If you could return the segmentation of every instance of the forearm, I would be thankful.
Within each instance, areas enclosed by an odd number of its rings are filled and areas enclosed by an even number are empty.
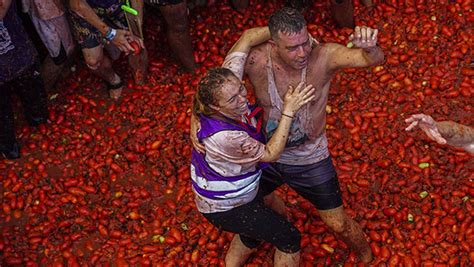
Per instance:
[[[248,53],[253,46],[256,46],[270,39],[270,32],[268,28],[269,27],[256,27],[258,28],[254,28],[246,30],[239,39],[230,50],[228,53],[237,52],[241,52]]]
[[[130,0],[131,4],[132,8],[133,8],[138,11],[139,20],[142,24],[143,22],[143,0]]]
[[[367,62],[369,66],[375,65],[383,62],[384,58],[384,54],[382,49],[378,46],[374,46],[374,47],[367,48],[363,48],[363,56]]]
[[[272,137],[269,141],[265,146],[265,151],[261,161],[266,162],[273,162],[277,160],[283,151],[285,147],[289,134],[289,130],[291,126],[292,119],[286,116],[282,116],[278,126],[275,132]]]
[[[105,36],[106,32],[108,31],[109,27],[106,23],[103,22],[90,6],[88,3],[83,0],[70,0],[69,2],[71,10],[81,17],[89,23],[96,28]]]
[[[0,20],[4,20],[3,19],[6,15],[9,9],[11,4],[11,0],[0,0]]]
[[[442,121],[440,122],[436,122],[436,126],[441,135],[447,142],[447,144],[458,147],[462,147],[467,150],[474,146],[474,128],[456,123],[451,121]],[[469,152],[474,153],[474,150]]]

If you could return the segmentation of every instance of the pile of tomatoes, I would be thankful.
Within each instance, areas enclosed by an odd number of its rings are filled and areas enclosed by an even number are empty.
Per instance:
[[[49,123],[38,128],[22,127],[17,134],[22,145],[22,159],[15,161],[0,160],[0,196],[2,204],[0,211],[0,262],[5,266],[161,266],[221,265],[233,235],[214,228],[196,211],[190,186],[189,168],[191,145],[188,137],[192,98],[199,80],[208,68],[220,65],[226,52],[247,28],[265,25],[279,1],[254,0],[244,13],[238,13],[224,3],[192,9],[190,16],[195,60],[202,66],[193,74],[181,72],[170,52],[159,15],[148,12],[146,16],[145,41],[150,59],[148,82],[143,86],[134,85],[125,57],[113,65],[129,83],[118,102],[108,100],[104,85],[82,64],[54,92],[50,92]],[[386,63],[366,69],[348,69],[338,72],[333,79],[327,109],[327,129],[330,151],[338,171],[347,213],[362,225],[374,255],[373,266],[466,266],[474,261],[473,198],[473,158],[464,151],[430,142],[420,131],[406,132],[404,120],[410,114],[424,112],[439,120],[451,120],[473,126],[473,23],[472,0],[447,1],[407,0],[373,1],[377,4],[371,11],[354,0],[357,25],[367,25],[379,29],[379,44],[385,52]],[[286,186],[277,192],[287,203],[291,221],[302,231],[302,266],[352,266],[358,263],[354,253],[322,223],[315,208]],[[309,32],[320,41],[347,44],[351,29],[336,29],[329,11],[329,1],[315,1],[306,11]],[[264,243],[249,260],[249,266],[272,266],[272,248]]]

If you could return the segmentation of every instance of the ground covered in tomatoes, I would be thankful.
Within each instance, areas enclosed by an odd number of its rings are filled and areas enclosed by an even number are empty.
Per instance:
[[[181,73],[170,55],[162,23],[156,14],[147,13],[145,35],[150,58],[150,78],[144,86],[133,85],[126,58],[119,59],[115,67],[129,81],[121,99],[115,102],[108,99],[104,85],[82,64],[53,92],[49,92],[50,106],[49,123],[38,128],[18,127],[17,135],[22,145],[22,159],[15,161],[0,160],[1,226],[0,265],[53,266],[114,266],[167,265],[174,266],[222,264],[232,236],[213,227],[196,211],[190,186],[190,142],[188,138],[191,100],[199,79],[207,68],[220,65],[226,52],[246,28],[264,25],[274,6],[266,1],[256,0],[243,15],[221,3],[210,7],[193,9],[190,15],[195,58],[201,67],[196,74]],[[472,216],[473,212],[473,158],[465,152],[431,142],[419,131],[406,133],[404,119],[410,114],[424,112],[439,120],[447,119],[473,126],[473,22],[472,1],[374,1],[377,7],[369,11],[355,0],[357,25],[367,25],[379,29],[379,45],[385,50],[386,62],[382,65],[364,69],[348,69],[335,74],[328,103],[327,131],[331,153],[338,171],[347,212],[363,226],[374,255],[373,265],[392,264],[436,266],[466,266],[474,261]],[[284,186],[278,192],[288,205],[291,220],[302,233],[302,266],[343,264],[350,266],[358,263],[356,257],[321,221],[315,207]],[[320,41],[347,44],[351,30],[335,28],[329,12],[329,1],[315,1],[306,12],[309,31]],[[249,266],[272,266],[272,248],[264,243],[248,261]]]

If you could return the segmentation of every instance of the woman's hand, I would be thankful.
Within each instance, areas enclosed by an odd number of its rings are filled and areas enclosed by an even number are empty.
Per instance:
[[[307,103],[313,100],[315,97],[314,93],[315,91],[314,86],[310,85],[305,86],[306,83],[300,82],[296,88],[289,86],[288,90],[285,95],[284,100],[284,106],[282,111],[282,115],[287,115],[285,116],[293,117],[300,108]]]
[[[117,32],[115,38],[110,42],[113,44],[118,47],[120,51],[125,52],[123,53],[128,54],[131,52],[135,52],[130,44],[130,38],[132,38],[132,34],[129,31],[125,30],[117,29]]]
[[[194,149],[195,149],[200,153],[205,153],[205,148],[203,144],[201,143],[200,142],[197,136],[197,132],[199,131],[200,127],[200,123],[199,118],[196,117],[196,115],[192,114],[191,118],[190,129],[190,138]]]

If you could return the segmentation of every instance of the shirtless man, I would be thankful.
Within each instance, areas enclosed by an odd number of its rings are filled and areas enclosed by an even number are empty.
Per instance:
[[[270,206],[274,199],[271,193],[279,186],[286,183],[302,196],[315,205],[321,218],[334,232],[338,234],[349,247],[354,250],[362,261],[368,264],[372,259],[372,254],[361,227],[344,212],[337,175],[329,154],[325,132],[326,106],[331,79],[338,69],[353,67],[368,67],[382,62],[384,58],[383,52],[377,45],[377,30],[365,27],[356,27],[352,40],[355,47],[351,49],[335,43],[320,44],[314,43],[308,33],[304,17],[293,8],[284,8],[271,15],[269,22],[271,40],[252,49],[248,55],[243,53],[232,53],[227,56],[223,66],[229,65],[231,61],[235,64],[245,64],[245,72],[254,86],[258,104],[264,108],[267,134],[271,136],[281,118],[282,100],[289,86],[295,87],[302,81],[312,85],[316,90],[316,100],[302,108],[295,116],[286,147],[279,160],[263,171],[261,182],[261,193],[267,197]],[[195,149],[200,149],[195,136],[191,136]],[[197,125],[193,125],[191,131],[194,135]]]

